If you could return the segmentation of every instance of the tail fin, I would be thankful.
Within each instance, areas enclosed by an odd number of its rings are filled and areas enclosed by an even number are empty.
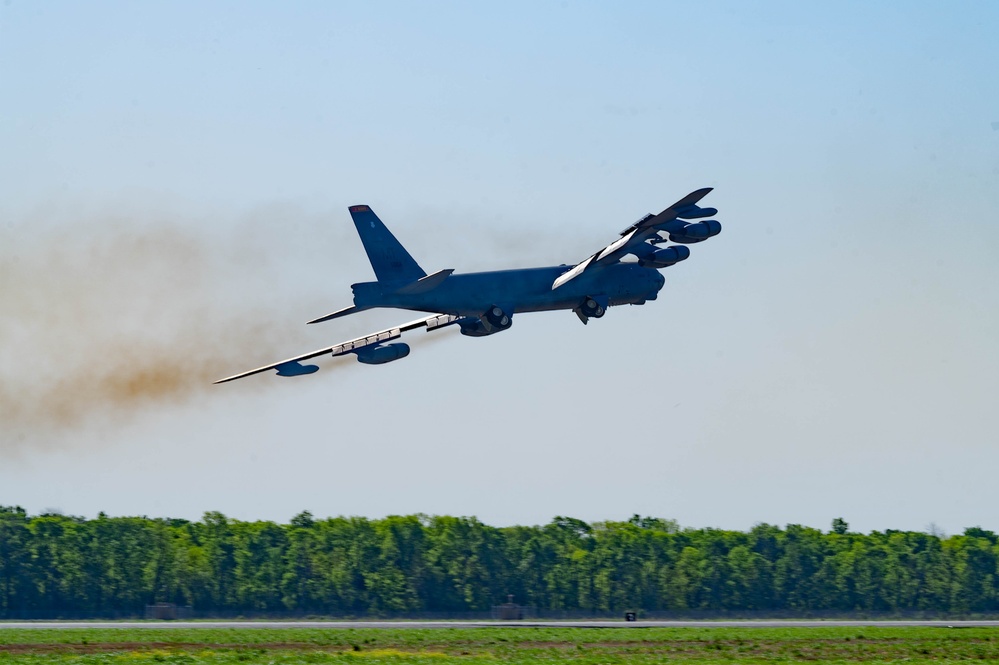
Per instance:
[[[422,269],[371,209],[366,205],[358,205],[348,208],[376,276],[378,282],[413,282],[426,276],[426,272]]]

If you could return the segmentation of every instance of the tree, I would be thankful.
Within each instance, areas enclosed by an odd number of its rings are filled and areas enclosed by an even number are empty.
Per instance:
[[[802,526],[757,524],[747,532],[680,528],[675,521],[636,515],[626,521],[589,523],[561,515],[545,526],[490,527],[471,517],[391,516],[380,520],[340,517],[317,520],[305,510],[286,523],[234,521],[217,512],[207,512],[200,521],[99,516],[92,520],[52,513],[31,517],[21,507],[0,507],[0,618],[140,615],[144,603],[160,601],[190,603],[203,612],[270,613],[278,610],[356,616],[408,612],[482,612],[510,594],[543,610],[619,612],[625,609],[913,611],[966,613],[999,611],[999,539],[994,532],[972,526],[959,536],[898,531],[850,533],[844,519],[836,518],[829,533]]]
[[[29,599],[30,587],[28,573],[29,556],[28,549],[30,534],[27,527],[27,514],[20,506],[12,507],[0,506],[0,616],[7,618],[17,617],[26,606]]]
[[[983,529],[977,526],[975,527],[970,527],[965,529],[963,535],[973,538],[981,538],[989,541],[993,546],[999,542],[999,537],[995,532]]]

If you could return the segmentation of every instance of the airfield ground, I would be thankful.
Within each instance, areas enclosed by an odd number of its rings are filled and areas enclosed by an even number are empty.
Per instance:
[[[624,630],[617,628],[513,627],[455,628],[255,628],[79,628],[46,630],[9,628],[0,625],[0,664],[43,663],[184,663],[188,664],[269,663],[394,663],[528,664],[566,660],[583,665],[602,663],[657,663],[687,661],[701,664],[742,662],[933,663],[967,660],[999,661],[999,629],[992,627],[834,627],[671,628],[649,627]]]

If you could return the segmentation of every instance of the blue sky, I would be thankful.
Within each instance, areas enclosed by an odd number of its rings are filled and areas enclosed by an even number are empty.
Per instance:
[[[559,513],[596,521],[650,513],[689,525],[746,528],[759,521],[826,526],[839,515],[860,530],[995,525],[999,371],[999,163],[998,8],[992,3],[758,3],[355,3],[30,3],[13,0],[0,6],[0,394],[6,402],[0,433],[0,503],[67,512],[196,516],[213,508],[243,519],[286,520],[304,508],[318,515],[473,514],[492,524],[543,523]],[[568,312],[518,316],[510,333],[477,340],[442,331],[437,341],[418,339],[409,359],[377,368],[326,361],[330,369],[295,381],[258,377],[212,387],[206,381],[414,317],[406,312],[376,312],[308,328],[303,322],[349,303],[349,285],[371,275],[345,206],[368,202],[426,269],[476,270],[578,261],[613,239],[622,227],[705,185],[725,231],[672,269],[657,303],[619,308],[585,328]]]

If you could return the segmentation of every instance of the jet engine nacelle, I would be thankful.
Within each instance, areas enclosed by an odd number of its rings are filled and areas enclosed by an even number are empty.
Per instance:
[[[461,334],[466,336],[477,337],[486,336],[498,331],[494,330],[486,330],[486,329],[482,321],[478,319],[475,319],[470,322],[464,322],[459,324]]]
[[[503,330],[510,327],[512,320],[508,314],[501,307],[493,305],[484,315],[485,323],[497,329]]]
[[[409,345],[402,343],[391,343],[393,344],[371,346],[358,349],[353,352],[357,356],[357,360],[362,363],[372,365],[383,364],[403,358],[409,355],[410,349]]]
[[[682,245],[678,245],[655,251],[651,256],[643,261],[643,265],[656,268],[665,268],[687,259],[690,255],[690,249]]]
[[[466,336],[477,337],[483,337],[500,332],[509,328],[509,324],[506,328],[500,328],[494,327],[479,319],[475,319],[472,321],[459,324],[461,334]]]
[[[512,318],[499,306],[493,305],[482,315],[477,319],[459,325],[462,335],[477,337],[485,336],[509,329],[512,325]]]
[[[670,240],[677,243],[690,244],[696,243],[719,234],[721,231],[721,224],[716,220],[708,220],[686,225],[682,229],[669,232]]]
[[[586,297],[579,307],[579,311],[588,318],[600,318],[606,313],[606,304],[602,304],[595,298],[590,297]],[[606,298],[603,298],[604,302],[606,303]]]
[[[694,219],[712,216],[717,214],[718,210],[715,208],[701,208],[695,205],[683,208],[676,212],[676,217],[684,219]]]

